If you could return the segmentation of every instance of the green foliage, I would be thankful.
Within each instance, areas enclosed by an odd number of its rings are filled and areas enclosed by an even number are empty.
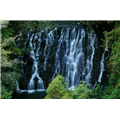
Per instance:
[[[119,74],[120,76],[120,66],[119,68],[120,62],[120,56],[119,58],[120,54],[120,27],[118,27],[116,28],[110,32],[105,34],[108,35],[108,38],[110,42],[110,45],[112,42],[111,49],[111,53],[108,64],[107,64],[109,72],[110,72],[109,80],[109,84],[114,87],[115,87],[116,83],[117,85]]]
[[[111,52],[109,60],[107,63],[108,79],[108,85],[106,85],[103,91],[100,87],[100,85],[97,85],[95,89],[93,91],[95,98],[110,99],[119,99],[120,97],[120,76],[119,78],[120,74],[120,66],[119,68],[120,64],[120,22],[118,21],[115,22],[115,28],[108,32],[106,31],[104,32],[105,38],[106,39],[102,39],[102,40],[104,44],[104,47],[106,43],[108,40],[108,48],[112,49],[111,50]]]
[[[76,90],[66,89],[66,85],[64,79],[65,78],[59,75],[57,75],[55,79],[50,83],[46,91],[47,93],[46,97],[44,98],[47,99],[89,99],[93,97],[92,90],[87,87],[89,86],[84,83],[86,82],[82,82],[82,84],[81,84],[74,89]]]
[[[7,27],[9,23],[10,22],[6,20],[2,20],[0,21],[1,27],[2,28]]]
[[[101,89],[100,84],[97,84],[95,88],[95,89],[92,90],[88,88],[90,87],[87,85],[86,84],[84,81],[81,81],[81,84],[77,86],[74,90],[68,89],[66,89],[66,84],[63,77],[59,75],[57,75],[55,79],[49,84],[49,88],[48,86],[46,93],[47,91],[47,94],[45,98],[46,99],[94,99],[92,98],[99,99],[103,97],[104,99],[105,97],[105,95],[108,93],[105,93],[106,91],[105,92]],[[104,97],[102,96],[104,95]]]
[[[108,41],[109,41],[108,45],[111,50],[111,52],[109,60],[107,63],[107,65],[108,75],[107,75],[109,79],[108,80],[108,86],[106,86],[104,91],[103,92],[102,98],[105,99],[119,99],[120,97],[120,76],[119,78],[120,74],[120,22],[116,21],[115,28],[113,29],[109,32],[104,32],[105,36],[107,36]]]
[[[103,92],[102,100],[103,99],[120,99],[120,80],[119,78],[119,83],[114,87],[116,88],[110,87],[112,86],[107,86]]]
[[[77,99],[89,99],[93,97],[92,90],[88,88],[90,86],[86,85],[86,84],[83,80],[82,84],[78,85],[75,89],[74,93],[74,97]]]
[[[9,91],[17,89],[16,88],[16,82],[15,73],[13,72],[8,72],[10,71],[6,72],[2,72],[1,75],[1,79],[2,83],[1,84],[5,86]],[[17,76],[17,75],[16,74],[16,76]]]
[[[116,21],[102,21],[96,20],[98,21],[79,21],[82,26],[84,26],[85,29],[90,30],[88,31],[95,30],[97,33],[98,31],[98,30],[102,32],[106,30],[108,31],[114,26],[115,22]]]
[[[15,31],[11,28],[2,28],[1,33],[1,40],[2,40],[6,39],[10,37],[13,37]]]
[[[66,90],[66,91],[61,99],[74,99],[75,98],[74,93],[74,91],[70,89],[68,90]]]
[[[59,75],[57,75],[54,80],[50,83],[46,91],[47,93],[46,97],[44,98],[49,99],[61,99],[59,98],[63,97],[64,94],[66,90],[65,89],[64,84],[63,86],[64,81],[64,77],[63,77]]]
[[[103,91],[100,85],[100,84],[97,83],[95,88],[92,90],[94,98],[98,99],[102,99],[101,98],[103,95]]]
[[[1,32],[1,38],[2,36],[1,41],[1,71],[2,69],[1,74],[1,98],[4,99],[10,99],[12,97],[12,93],[16,90],[16,79],[19,83],[20,75],[21,77],[20,72],[20,70],[19,65],[18,67],[19,61],[15,58],[20,55],[21,50],[18,48],[13,47],[15,46],[15,41],[16,35],[14,38],[14,33],[15,33],[13,29],[14,28],[11,28],[7,26],[9,23],[4,27],[2,27]]]
[[[12,91],[9,92],[2,84],[1,79],[0,81],[0,99],[11,99],[12,98],[11,93],[12,95]]]
[[[10,21],[11,28],[12,27],[15,31],[17,35],[21,30],[22,36],[25,36],[28,32],[29,31],[32,29],[33,31],[37,29],[41,31],[46,27],[52,27],[53,26],[53,22],[51,21],[42,21],[38,20],[40,21]]]
[[[14,46],[10,46],[10,50],[13,51],[13,54],[19,56],[22,54],[21,48],[20,50],[17,46],[16,49]]]

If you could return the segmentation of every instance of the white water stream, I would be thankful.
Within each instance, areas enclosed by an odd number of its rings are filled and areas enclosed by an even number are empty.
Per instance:
[[[78,29],[74,28],[71,30],[70,28],[66,28],[61,30],[60,36],[58,40],[58,44],[57,49],[55,55],[55,68],[54,73],[52,79],[54,79],[56,74],[61,74],[61,71],[64,71],[65,82],[66,81],[68,85],[68,88],[73,89],[78,85],[80,84],[81,76],[83,81],[86,81],[87,84],[91,85],[91,80],[93,68],[94,61],[93,61],[95,53],[95,51],[98,46],[98,40],[96,35],[91,33],[86,33],[85,30],[83,29]],[[28,90],[26,90],[30,93],[35,91],[35,78],[37,81],[37,91],[41,91],[45,90],[44,88],[44,84],[42,79],[39,75],[38,67],[39,63],[39,58],[41,47],[41,42],[42,42],[41,38],[41,34],[40,32],[36,32],[31,35],[31,38],[28,33],[28,37],[30,37],[29,43],[29,47],[31,48],[30,54],[30,58],[33,59],[32,73],[29,84],[28,85]],[[45,41],[45,46],[43,51],[44,61],[43,66],[43,70],[46,71],[48,59],[50,54],[50,49],[52,45],[53,45],[55,41],[55,37],[57,33],[57,28],[49,32],[48,31],[47,27],[45,31],[46,35]],[[108,51],[107,43],[106,42],[106,47],[104,53],[102,54],[102,58],[100,64],[100,74],[98,80],[100,83],[101,81],[102,75],[105,70],[104,65],[104,61],[108,58],[105,58],[105,52]],[[64,42],[64,49],[65,47],[64,55],[62,56],[62,60],[61,62],[60,50],[61,52],[61,47],[63,44]],[[17,82],[17,88],[19,91],[19,85]],[[86,34],[87,34],[87,39],[85,39]]]

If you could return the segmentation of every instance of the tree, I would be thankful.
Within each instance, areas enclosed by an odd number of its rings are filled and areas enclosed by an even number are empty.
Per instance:
[[[20,77],[20,68],[18,64],[19,64],[19,62],[16,58],[21,54],[17,53],[17,49],[20,51],[20,49],[18,48],[15,48],[16,42],[15,44],[16,35],[14,33],[14,29],[9,27],[8,28],[9,22],[8,20],[7,25],[2,25],[1,30],[1,98],[6,99],[8,98],[9,100],[12,96],[12,94],[16,89],[16,81],[19,81]],[[5,23],[6,23],[6,21],[2,22]]]

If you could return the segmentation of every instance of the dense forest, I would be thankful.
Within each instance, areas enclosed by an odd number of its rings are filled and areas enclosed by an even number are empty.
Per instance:
[[[120,21],[1,21],[1,88],[0,86],[1,92],[1,99],[11,99],[13,94],[16,90],[17,85],[17,81],[19,83],[21,76],[20,71],[21,73],[20,62],[24,62],[18,60],[18,57],[23,54],[27,54],[32,49],[30,48],[25,46],[24,44],[27,33],[32,29],[33,30],[37,30],[42,31],[47,27],[51,28],[52,29],[56,26],[66,27],[67,26],[74,26],[78,25],[83,26],[83,28],[89,32],[93,32],[94,29],[95,34],[100,37],[99,41],[102,41],[101,47],[105,48],[106,44],[107,41],[108,43],[108,48],[110,52],[109,59],[108,59],[106,64],[107,68],[107,72],[106,83],[104,83],[104,88],[98,81],[94,89],[90,89],[88,85],[84,81],[80,81],[80,83],[74,90],[68,89],[66,84],[65,79],[62,75],[58,75],[53,79],[55,80],[50,81],[47,89],[45,99],[119,99],[120,97],[120,44]],[[16,45],[16,41],[20,38],[20,42],[19,46]],[[25,49],[22,49],[24,45]]]

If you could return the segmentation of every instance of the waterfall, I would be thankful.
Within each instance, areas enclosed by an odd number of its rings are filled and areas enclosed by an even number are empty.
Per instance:
[[[109,53],[109,52],[108,47],[108,40],[107,38],[106,45],[105,49],[102,55],[102,58],[100,64],[100,74],[98,79],[98,83],[99,81],[101,84],[101,80],[103,73],[103,71],[107,71],[105,69],[105,63],[108,57],[109,57],[109,54],[108,55],[106,58],[105,55],[106,51]]]
[[[37,82],[38,80],[37,85],[37,90],[44,89],[44,85],[42,80],[40,76],[39,78],[38,66],[39,62],[39,53],[41,41],[41,33],[38,33],[38,36],[36,32],[35,36],[34,37],[34,33],[33,33],[30,39],[29,46],[31,47],[30,56],[33,60],[33,65],[32,69],[33,73],[29,83],[28,86],[28,92],[34,92],[35,90],[35,83],[34,79],[37,78],[38,79]]]
[[[98,39],[95,33],[89,33],[83,29],[77,27],[69,28],[57,28],[57,27],[52,30],[48,28],[41,32],[29,32],[27,35],[27,41],[24,43],[30,47],[31,49],[28,56],[25,58],[25,55],[21,56],[21,60],[25,59],[26,62],[29,60],[33,62],[29,63],[31,64],[30,70],[28,70],[26,66],[22,64],[21,66],[23,75],[29,76],[28,78],[29,82],[27,83],[28,87],[26,88],[29,93],[36,91],[41,91],[46,89],[45,85],[48,84],[48,80],[51,79],[53,80],[55,78],[56,74],[60,74],[64,76],[65,78],[65,82],[67,82],[67,87],[71,89],[73,89],[80,84],[80,81],[86,81],[86,85],[87,84],[93,87],[94,87],[97,81],[101,82],[101,78],[104,70],[105,70],[104,65],[104,63],[109,56],[105,57],[105,52],[108,51],[107,44],[109,43],[106,43],[106,47],[101,60],[101,56],[98,55],[99,53]],[[95,79],[93,73],[97,76]],[[98,70],[100,64],[100,74],[99,72],[99,68]],[[28,74],[30,71],[31,75]],[[100,58],[99,60],[98,62],[98,58]],[[92,82],[90,81],[93,80]]]
[[[93,69],[93,59],[95,51],[95,46],[97,46],[94,41],[97,41],[97,38],[95,34],[88,34],[88,37],[87,46],[85,46],[85,31],[83,29],[79,30],[78,31],[75,27],[70,33],[69,29],[68,27],[65,33],[62,28],[61,35],[61,36],[59,40],[58,41],[58,48],[56,53],[55,62],[55,69],[56,67],[53,77],[53,79],[56,73],[60,74],[61,69],[63,71],[64,69],[62,69],[63,67],[64,68],[64,63],[62,67],[60,69],[60,67],[63,61],[60,61],[60,47],[63,42],[67,43],[66,44],[65,49],[66,47],[65,55],[64,53],[63,59],[65,63],[66,68],[66,72],[65,79],[68,84],[68,87],[72,89],[78,85],[79,83],[80,85],[80,76],[85,76],[81,78],[83,79],[81,80],[85,80],[87,84],[90,84],[91,77],[91,73]],[[85,49],[87,49],[88,55],[85,53]],[[91,53],[89,55],[89,53],[91,49]],[[87,59],[85,59],[85,56],[87,56]],[[84,45],[84,49],[83,47]],[[86,62],[86,66],[85,64]]]
[[[66,80],[68,84],[68,87],[72,88],[70,89],[74,89],[74,88],[76,84],[75,81],[76,83],[76,79],[80,80],[79,79],[77,76],[79,76],[78,73],[79,73],[77,67],[78,69],[79,64],[79,60],[80,58],[84,59],[84,54],[82,48],[82,41],[85,35],[84,31],[81,31],[81,35],[82,35],[79,41],[80,30],[79,29],[78,34],[76,34],[76,32],[75,28],[74,28],[71,33],[70,40],[71,41],[70,44],[70,52],[69,50],[66,51],[69,51],[68,57],[67,55],[66,58],[67,56],[66,69],[67,74],[66,76]],[[75,36],[77,35],[77,37]],[[68,47],[67,49],[69,49]]]
[[[55,71],[53,76],[52,78],[53,80],[56,74],[60,74],[60,64],[59,55],[61,43],[64,41],[63,36],[64,33],[62,28],[61,35],[61,36],[59,40],[58,41],[58,47],[55,58]]]
[[[87,53],[89,53],[91,49],[91,54],[87,56],[87,63],[85,67],[84,68],[82,75],[85,76],[85,80],[87,84],[91,85],[90,81],[91,79],[91,73],[93,69],[93,59],[95,52],[95,46],[94,48],[95,44],[94,46],[95,42],[96,41],[97,41],[96,35],[94,34],[90,34],[92,33],[88,34],[88,39],[87,43],[88,43],[87,49]]]
[[[48,31],[46,27],[46,33],[47,35],[46,40],[46,45],[44,51],[44,55],[45,59],[44,64],[44,70],[46,70],[46,68],[47,60],[49,56],[49,52],[47,54],[47,50],[48,51],[50,51],[50,47],[51,47],[54,41],[54,31],[58,30],[57,29],[56,27],[53,31],[49,31],[51,32],[47,34],[47,32]]]

